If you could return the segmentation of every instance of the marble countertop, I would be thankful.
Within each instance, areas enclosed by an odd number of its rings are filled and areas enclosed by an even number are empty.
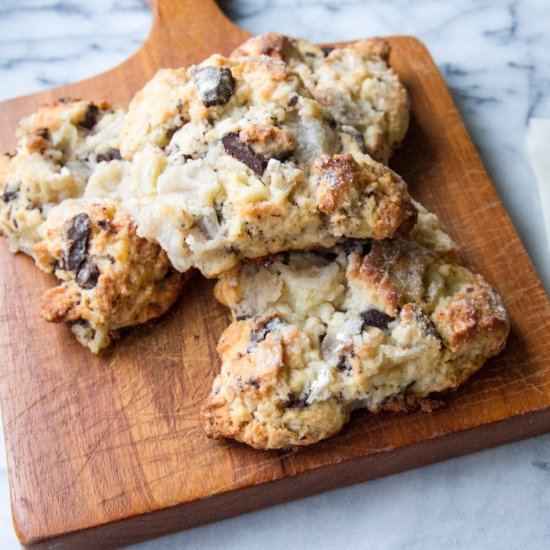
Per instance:
[[[219,3],[232,19],[252,33],[275,31],[301,36],[318,43],[381,35],[410,34],[425,42],[443,74],[488,171],[548,291],[550,287],[550,258],[537,191],[525,152],[525,134],[529,117],[550,117],[550,2],[539,0],[469,0],[442,2],[435,0],[363,0],[225,0]],[[262,547],[414,549],[467,548],[550,549],[550,434],[313,497],[137,545],[138,549],[207,548],[243,549]],[[0,5],[0,100],[85,78],[114,66],[135,51],[147,36],[152,21],[148,8],[139,0],[97,0],[90,2],[71,0],[1,0]],[[0,443],[0,549],[19,547],[11,526],[3,436]]]

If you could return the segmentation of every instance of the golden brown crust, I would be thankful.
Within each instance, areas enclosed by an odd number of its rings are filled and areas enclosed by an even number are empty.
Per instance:
[[[480,275],[466,276],[463,273],[460,277],[462,281],[456,293],[450,298],[443,301],[434,311],[434,324],[449,347],[454,350],[464,348],[480,340],[486,340],[490,343],[488,353],[495,356],[502,351],[510,327],[508,317],[504,315],[502,306],[496,302],[492,288]],[[465,268],[455,267],[455,270],[466,271]]]
[[[375,222],[378,232],[374,238],[381,239],[392,237],[405,237],[415,224],[417,219],[416,208],[411,204],[406,204],[399,198],[399,188],[396,189],[395,181],[400,182],[401,178],[391,171],[382,174],[374,164],[362,163],[358,164],[350,153],[340,155],[318,157],[314,165],[314,173],[319,174],[319,210],[331,216],[333,220],[344,220],[351,210],[356,208],[357,203],[367,202],[367,208]]]
[[[377,57],[389,64],[389,60],[391,51],[391,46],[389,42],[382,38],[375,37],[368,39],[355,41],[348,47],[355,50],[363,56],[368,58],[373,57]]]
[[[279,333],[275,332],[268,333],[265,339],[255,344],[254,361],[251,360],[251,354],[246,353],[250,343],[250,334],[261,329],[274,318],[272,314],[253,320],[246,321],[236,324],[231,324],[224,332],[219,342],[217,350],[221,357],[230,357],[232,374],[237,380],[239,385],[243,384],[244,392],[260,393],[266,393],[268,385],[276,380],[280,370],[283,366],[283,341]]]
[[[80,294],[78,289],[59,286],[47,291],[41,298],[39,313],[42,318],[47,321],[57,323],[72,320],[79,318],[75,313],[80,301]]]
[[[373,242],[369,254],[362,258],[356,254],[351,256],[349,274],[350,278],[356,278],[371,292],[376,295],[385,306],[385,310],[387,314],[394,316],[401,307],[410,301],[422,303],[424,296],[424,279],[426,271],[436,260],[436,254],[412,242],[403,240]]]
[[[249,144],[256,153],[268,158],[280,158],[293,152],[296,147],[296,141],[290,132],[274,127],[269,127],[257,125],[250,125],[239,131],[239,140],[243,143]]]
[[[319,177],[319,209],[326,214],[331,215],[349,206],[352,201],[358,199],[358,190],[364,186],[358,164],[354,161],[353,156],[349,153],[329,157],[326,155],[317,158],[314,165],[314,173],[317,173]],[[368,195],[370,190],[365,190]]]
[[[432,397],[427,397],[419,396],[413,393],[405,393],[405,394],[393,397],[385,403],[381,405],[380,411],[389,411],[397,413],[410,413],[420,409],[425,412],[431,412],[440,408],[446,404],[442,398]]]
[[[34,152],[43,153],[45,149],[46,149],[48,145],[48,141],[45,136],[45,132],[42,130],[40,130],[34,134],[27,137],[27,148],[30,152]]]
[[[271,32],[260,36],[254,37],[237,48],[231,53],[231,57],[252,56],[258,56],[263,55],[283,61],[292,53],[292,46],[288,37],[275,33]]]
[[[382,239],[398,236],[405,236],[415,224],[417,216],[416,209],[413,204],[403,199],[406,192],[406,185],[398,175],[365,157],[357,161],[351,153],[331,155],[322,155],[315,160],[312,173],[317,177],[319,209],[328,216],[336,234],[345,231],[345,227],[350,225],[350,218],[360,212],[359,217],[369,220],[374,229],[373,238]],[[360,237],[360,235],[348,230],[346,235]]]
[[[32,138],[44,129],[54,132],[58,130],[68,115],[70,123],[74,125],[78,125],[83,123],[90,110],[105,111],[112,109],[110,104],[104,101],[96,102],[87,100],[65,99],[51,103],[42,105],[34,114],[25,128],[26,135]]]

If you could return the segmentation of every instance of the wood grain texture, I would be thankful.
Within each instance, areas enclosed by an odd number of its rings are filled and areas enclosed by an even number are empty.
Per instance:
[[[408,181],[412,194],[441,216],[462,248],[465,260],[493,283],[503,296],[512,320],[512,330],[505,353],[488,363],[466,386],[448,398],[446,407],[435,412],[406,415],[357,412],[343,434],[308,449],[289,452],[259,452],[233,442],[210,442],[203,434],[198,412],[219,366],[215,351],[216,341],[228,321],[228,314],[212,297],[212,283],[196,277],[187,287],[184,297],[164,318],[129,332],[99,359],[80,346],[65,327],[46,324],[37,315],[39,295],[53,284],[53,277],[39,272],[28,257],[11,255],[2,239],[0,243],[0,394],[4,421],[14,523],[22,543],[44,547],[55,538],[56,548],[111,547],[193,526],[325,490],[407,469],[550,430],[550,305],[524,249],[476,153],[441,76],[424,46],[412,37],[392,37],[392,63],[412,95],[412,125],[404,145],[391,164]],[[112,71],[83,82],[0,104],[0,150],[13,149],[15,123],[39,104],[63,96],[113,100],[125,103],[159,67],[187,65],[217,51],[227,53],[249,35],[226,20],[213,1],[163,0],[155,4],[155,21],[150,38],[135,56]]]

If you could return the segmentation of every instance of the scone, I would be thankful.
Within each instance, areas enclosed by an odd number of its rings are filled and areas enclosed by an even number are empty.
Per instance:
[[[409,123],[409,103],[408,94],[389,64],[390,44],[382,39],[359,40],[347,46],[333,48],[319,47],[300,39],[296,39],[273,33],[269,33],[250,39],[233,52],[232,56],[254,56],[265,55],[285,62],[300,75],[313,95],[322,105],[343,131],[347,132],[355,138],[364,151],[386,165],[392,152],[404,138]]]
[[[413,199],[413,204],[417,211],[417,221],[408,236],[408,239],[430,250],[448,263],[455,264],[461,263],[459,250],[457,245],[447,232],[438,216],[433,213],[428,211],[422,204]]]
[[[112,108],[106,103],[97,104],[89,101],[62,100],[55,104],[41,107],[37,112],[21,121],[17,133],[19,139],[16,154],[3,156],[0,161],[0,230],[7,237],[11,251],[21,251],[32,256],[32,248],[40,239],[40,229],[50,209],[67,198],[80,197],[83,193],[90,174],[99,165],[121,157],[116,144],[124,112]]]
[[[230,437],[260,449],[274,449],[315,443],[340,431],[355,408],[366,408],[372,412],[431,407],[429,394],[455,388],[481,367],[486,360],[502,351],[509,328],[508,318],[499,297],[482,277],[459,265],[447,263],[443,257],[453,251],[435,235],[431,240],[442,255],[411,240],[400,239],[383,241],[353,240],[330,250],[286,253],[261,260],[247,262],[222,275],[216,287],[216,298],[231,308],[235,321],[224,331],[218,346],[222,366],[202,411],[208,437]]]
[[[166,255],[157,244],[137,236],[134,223],[126,212],[114,201],[93,201],[80,199],[65,201],[51,210],[44,227],[45,238],[33,247],[36,264],[46,272],[53,272],[61,281],[60,285],[46,292],[41,299],[40,314],[46,321],[67,323],[79,341],[95,353],[106,347],[122,328],[146,322],[163,314],[177,300],[183,276],[172,268]]]
[[[312,98],[299,75],[281,61],[263,57],[225,58],[215,54],[200,65],[186,69],[160,71],[131,102],[120,137],[122,157],[132,161],[132,173],[122,194],[123,204],[137,221],[139,234],[160,243],[175,267],[182,272],[196,266],[208,277],[216,276],[242,259],[258,257],[282,251],[332,246],[346,237],[382,239],[407,233],[414,224],[416,213],[402,179],[389,169],[362,152],[350,136],[337,131],[320,103]]]

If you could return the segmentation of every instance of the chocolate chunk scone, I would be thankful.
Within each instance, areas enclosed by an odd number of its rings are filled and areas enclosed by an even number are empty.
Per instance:
[[[138,236],[132,219],[117,203],[110,201],[94,201],[81,199],[65,201],[51,210],[44,227],[44,239],[34,246],[34,255],[38,266],[46,272],[53,272],[61,281],[60,285],[46,292],[41,299],[40,314],[46,321],[67,323],[81,344],[96,353],[107,346],[120,329],[145,322],[161,315],[175,302],[180,289],[182,276],[172,268],[165,253],[158,245]]]
[[[258,257],[284,250],[332,246],[346,237],[382,239],[406,233],[414,224],[416,213],[402,179],[389,169],[362,152],[351,137],[335,130],[319,102],[313,99],[298,74],[281,61],[263,57],[225,58],[216,54],[197,66],[186,69],[160,71],[132,101],[120,136],[122,156],[132,162],[131,182],[122,197],[123,204],[137,221],[139,234],[160,243],[180,272],[196,266],[208,277],[216,276],[242,259]]]
[[[508,318],[499,297],[482,277],[459,265],[447,263],[443,258],[453,251],[441,234],[427,239],[428,226],[418,232],[433,245],[431,250],[412,240],[401,239],[384,241],[354,240],[332,249],[282,254],[261,260],[247,262],[222,275],[216,287],[216,297],[231,308],[235,321],[224,331],[218,346],[222,367],[202,412],[208,437],[231,437],[257,448],[270,449],[315,443],[340,431],[355,408],[366,408],[373,412],[431,406],[429,394],[455,388],[481,367],[486,360],[502,351],[509,328]]]
[[[392,152],[404,138],[409,123],[409,103],[408,94],[389,64],[390,44],[381,38],[357,41],[347,46],[328,48],[319,47],[300,39],[296,39],[273,33],[269,33],[250,39],[233,52],[232,56],[255,56],[264,55],[283,61],[300,75],[311,92],[343,131],[355,138],[363,150],[386,165]]]
[[[32,247],[40,240],[40,230],[50,209],[64,200],[81,196],[92,172],[99,165],[121,157],[117,147],[117,140],[124,112],[112,108],[106,103],[96,103],[88,101],[63,100],[55,104],[41,107],[37,112],[21,121],[17,133],[19,140],[15,155],[6,155],[0,159],[0,230],[7,238],[12,251],[21,251],[32,256]]]

